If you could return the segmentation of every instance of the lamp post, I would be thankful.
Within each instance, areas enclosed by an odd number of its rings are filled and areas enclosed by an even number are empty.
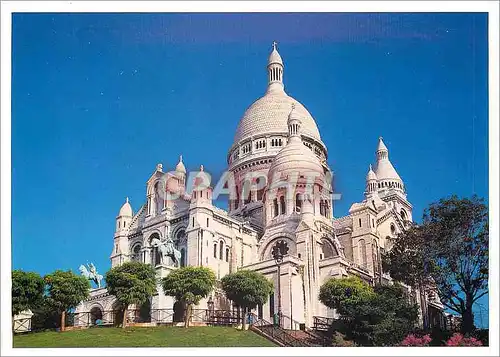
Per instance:
[[[289,249],[286,243],[282,239],[273,247],[272,254],[274,259],[277,265],[277,272],[278,278],[277,282],[278,308],[278,326],[282,327],[281,326],[282,311],[281,306],[281,282],[280,284],[281,276],[280,265],[283,261],[283,257],[287,254]]]

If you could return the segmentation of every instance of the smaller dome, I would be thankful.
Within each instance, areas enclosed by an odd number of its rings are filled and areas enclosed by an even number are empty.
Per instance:
[[[181,154],[179,158],[179,162],[176,166],[175,171],[181,173],[186,173],[186,169],[183,163],[182,159],[182,155]]]
[[[132,217],[133,213],[131,205],[130,205],[128,197],[127,197],[125,202],[120,209],[119,213],[119,217],[120,216]]]
[[[288,173],[307,177],[308,174],[312,174],[315,176],[324,174],[324,170],[319,160],[312,150],[304,145],[301,138],[301,121],[300,116],[295,109],[295,105],[294,104],[288,118],[289,130],[288,141],[285,147],[277,153],[273,161],[269,170],[268,177],[268,182],[272,183],[274,179],[281,178],[282,175]]]
[[[366,181],[370,181],[377,180],[377,176],[373,170],[372,167],[372,166],[370,163],[369,170],[366,177]]]

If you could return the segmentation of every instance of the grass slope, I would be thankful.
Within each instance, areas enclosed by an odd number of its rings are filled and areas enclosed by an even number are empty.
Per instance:
[[[187,329],[180,327],[160,327],[150,328],[132,327],[124,330],[120,328],[109,327],[105,328],[94,328],[83,330],[68,331],[61,333],[53,331],[23,334],[14,336],[13,344],[15,348],[60,347],[70,347],[74,348],[83,347],[274,347],[273,343],[251,331],[239,331],[234,328],[220,327],[191,327]]]

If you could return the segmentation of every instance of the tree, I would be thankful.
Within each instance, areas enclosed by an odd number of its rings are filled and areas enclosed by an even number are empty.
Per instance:
[[[65,326],[65,321],[66,311],[77,306],[84,299],[88,298],[90,289],[90,282],[85,277],[75,274],[71,271],[65,271],[57,270],[51,274],[47,275],[44,279],[48,287],[48,295],[50,300],[50,304],[57,309],[61,316],[60,330],[64,332]]]
[[[199,303],[201,299],[207,297],[209,293],[213,290],[216,282],[216,277],[214,272],[210,269],[206,267],[197,267],[187,266],[175,270],[162,279],[162,285],[165,295],[172,296],[178,301],[186,306],[185,323],[185,327],[189,327],[189,321],[191,317],[192,305]]]
[[[365,295],[358,299],[349,299],[339,306],[338,312],[343,317],[340,329],[347,337],[360,345],[369,346],[389,346],[398,344],[406,336],[412,331],[418,318],[418,306],[409,303],[406,291],[401,285],[397,284],[393,285],[375,286],[374,293]]]
[[[14,316],[25,310],[33,309],[42,302],[43,295],[44,293],[45,283],[43,279],[38,273],[32,272],[27,272],[19,270],[14,270],[12,273],[12,316]]]
[[[56,306],[54,306],[52,300],[47,296],[43,296],[41,301],[32,311],[33,315],[31,319],[31,327],[32,331],[38,330],[51,329],[55,329],[60,327],[60,312]]]
[[[319,299],[324,305],[333,309],[338,309],[343,305],[347,303],[354,303],[369,298],[373,293],[373,288],[359,278],[354,276],[337,279],[338,278],[331,278],[321,286],[320,290]]]
[[[471,333],[474,329],[473,305],[478,299],[488,293],[488,251],[489,247],[488,216],[488,209],[483,200],[474,195],[471,199],[465,198],[460,199],[455,195],[432,204],[424,211],[423,221],[421,225],[402,233],[395,241],[392,249],[387,255],[385,265],[391,276],[410,285],[414,284],[417,276],[427,278],[435,284],[441,301],[448,308],[462,315],[462,333]]]
[[[389,252],[383,255],[383,269],[388,272],[394,280],[404,283],[414,288],[418,289],[420,304],[422,311],[424,329],[428,328],[428,319],[427,304],[425,296],[425,290],[432,282],[429,278],[429,263],[426,245],[426,239],[425,227],[416,225],[412,223],[408,223],[406,229],[399,234]]]
[[[122,327],[126,329],[127,321],[127,314],[129,305],[134,304],[140,305],[146,302],[156,291],[157,282],[156,279],[156,273],[154,269],[151,265],[138,262],[126,262],[121,265],[113,268],[108,271],[105,276],[108,292],[116,297],[116,299],[123,307],[123,318]]]
[[[273,289],[273,284],[261,274],[257,272],[245,270],[241,270],[234,273],[228,274],[222,278],[222,289],[224,290],[226,297],[234,302],[239,306],[243,307],[243,327],[245,330],[247,325],[246,316],[248,311],[254,308],[258,305],[263,305],[267,300]]]

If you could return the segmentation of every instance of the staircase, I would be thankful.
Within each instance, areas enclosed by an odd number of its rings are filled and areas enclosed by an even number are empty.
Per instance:
[[[252,318],[253,322],[250,327],[251,330],[283,347],[315,347],[328,346],[326,339],[321,335],[309,330],[299,330],[299,323],[295,321],[295,323],[283,324],[284,319],[289,318],[282,315],[281,324],[281,327],[263,319],[258,319],[256,315],[252,314]],[[289,328],[283,328],[282,326],[287,327]]]

